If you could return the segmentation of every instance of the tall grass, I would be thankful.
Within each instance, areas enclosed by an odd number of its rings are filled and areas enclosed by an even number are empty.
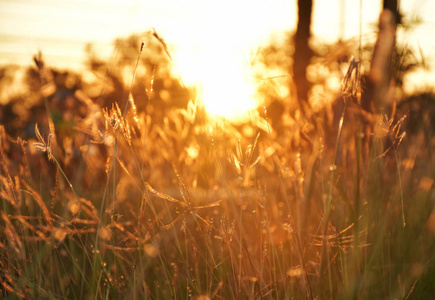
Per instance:
[[[0,193],[1,197],[0,270],[1,295],[5,298],[84,299],[92,298],[119,299],[231,299],[258,298],[281,299],[426,298],[433,294],[435,239],[434,189],[433,184],[435,165],[431,149],[435,139],[423,123],[415,135],[402,135],[406,119],[402,115],[375,123],[375,118],[363,113],[359,99],[346,82],[343,91],[344,106],[337,124],[329,125],[323,112],[308,112],[316,124],[286,115],[287,120],[279,131],[272,127],[265,112],[252,112],[250,123],[236,126],[224,119],[208,119],[199,103],[191,102],[187,109],[167,109],[163,118],[158,112],[137,110],[133,96],[109,109],[101,109],[79,89],[74,96],[86,109],[85,118],[74,121],[75,134],[60,139],[54,125],[35,132],[37,141],[8,136],[1,126],[1,145]]]

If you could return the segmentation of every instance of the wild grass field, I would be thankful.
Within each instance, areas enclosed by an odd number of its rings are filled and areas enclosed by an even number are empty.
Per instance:
[[[147,68],[148,77],[141,81],[133,76],[131,88],[117,89],[116,69],[94,59],[92,69],[104,75],[100,87],[70,83],[76,79],[46,67],[41,58],[36,58],[37,67],[27,73],[40,87],[26,91],[35,104],[8,107],[3,106],[0,130],[0,200],[0,296],[6,299],[335,299],[431,299],[435,294],[435,176],[434,95],[429,93],[414,95],[391,105],[384,114],[378,115],[364,108],[361,97],[362,79],[356,67],[360,62],[342,62],[348,74],[333,105],[302,111],[289,109],[287,104],[261,106],[249,114],[249,121],[238,125],[223,117],[215,118],[208,116],[202,104],[179,83],[170,80],[168,73],[159,73],[152,62]],[[134,60],[121,60],[134,75],[138,67]],[[186,104],[168,104],[175,96],[183,98],[187,94]],[[261,88],[270,94],[280,87],[270,84]],[[140,44],[133,44],[133,57],[141,55]],[[99,87],[99,97],[92,94]],[[7,113],[20,115],[13,119]]]

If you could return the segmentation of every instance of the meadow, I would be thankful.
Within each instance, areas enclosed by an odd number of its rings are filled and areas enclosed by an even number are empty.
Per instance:
[[[429,93],[414,95],[392,105],[384,115],[377,115],[364,108],[361,97],[364,86],[355,60],[342,62],[347,73],[334,104],[307,108],[303,113],[286,103],[276,106],[265,104],[250,112],[247,122],[235,123],[224,117],[209,117],[201,101],[178,80],[170,80],[169,71],[156,70],[155,56],[149,55],[144,79],[138,80],[135,76],[149,45],[134,43],[127,50],[132,51],[134,59],[120,59],[131,72],[131,88],[117,89],[115,74],[119,71],[93,59],[92,69],[104,75],[99,92],[94,96],[95,87],[70,83],[76,79],[46,67],[41,57],[35,57],[37,66],[29,74],[40,86],[27,92],[35,97],[34,106],[22,105],[21,118],[9,119],[3,106],[0,140],[1,169],[0,174],[0,296],[6,299],[364,299],[429,299],[435,295],[435,220],[434,95]],[[261,88],[271,95],[282,83],[274,82]],[[160,46],[158,54],[165,56],[167,49]]]

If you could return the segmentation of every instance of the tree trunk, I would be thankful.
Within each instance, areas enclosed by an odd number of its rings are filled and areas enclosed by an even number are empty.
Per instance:
[[[400,22],[400,15],[398,12],[397,0],[384,0],[384,8],[380,16],[379,23],[379,31],[371,62],[371,68],[369,73],[368,92],[368,96],[372,99],[366,99],[374,103],[375,113],[383,114],[386,106],[390,103],[389,94],[392,75],[391,62],[395,47],[396,31],[397,22]]]
[[[394,15],[395,26],[396,25],[401,23],[401,15],[399,11],[398,2],[398,0],[384,0],[383,3],[383,9],[387,9],[391,11]]]
[[[294,82],[296,86],[296,92],[300,106],[303,108],[303,102],[308,102],[308,93],[311,87],[311,83],[307,79],[307,74],[306,70],[312,56],[312,52],[309,46],[309,39],[311,35],[310,26],[311,26],[312,4],[312,0],[298,0],[298,19],[297,30],[294,39],[294,46],[295,48],[293,58],[293,70]]]

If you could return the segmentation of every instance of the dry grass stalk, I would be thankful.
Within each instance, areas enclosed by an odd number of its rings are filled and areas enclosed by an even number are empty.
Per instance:
[[[41,209],[42,213],[47,224],[50,230],[53,226],[53,220],[47,207],[39,194],[33,189],[27,183],[23,181],[23,185],[27,189],[22,191],[24,191],[32,196],[32,197]]]
[[[2,218],[5,223],[6,227],[5,227],[4,231],[10,243],[10,245],[20,259],[24,259],[25,257],[25,251],[24,246],[20,238],[20,237],[11,222],[8,216],[2,211],[0,213]]]

